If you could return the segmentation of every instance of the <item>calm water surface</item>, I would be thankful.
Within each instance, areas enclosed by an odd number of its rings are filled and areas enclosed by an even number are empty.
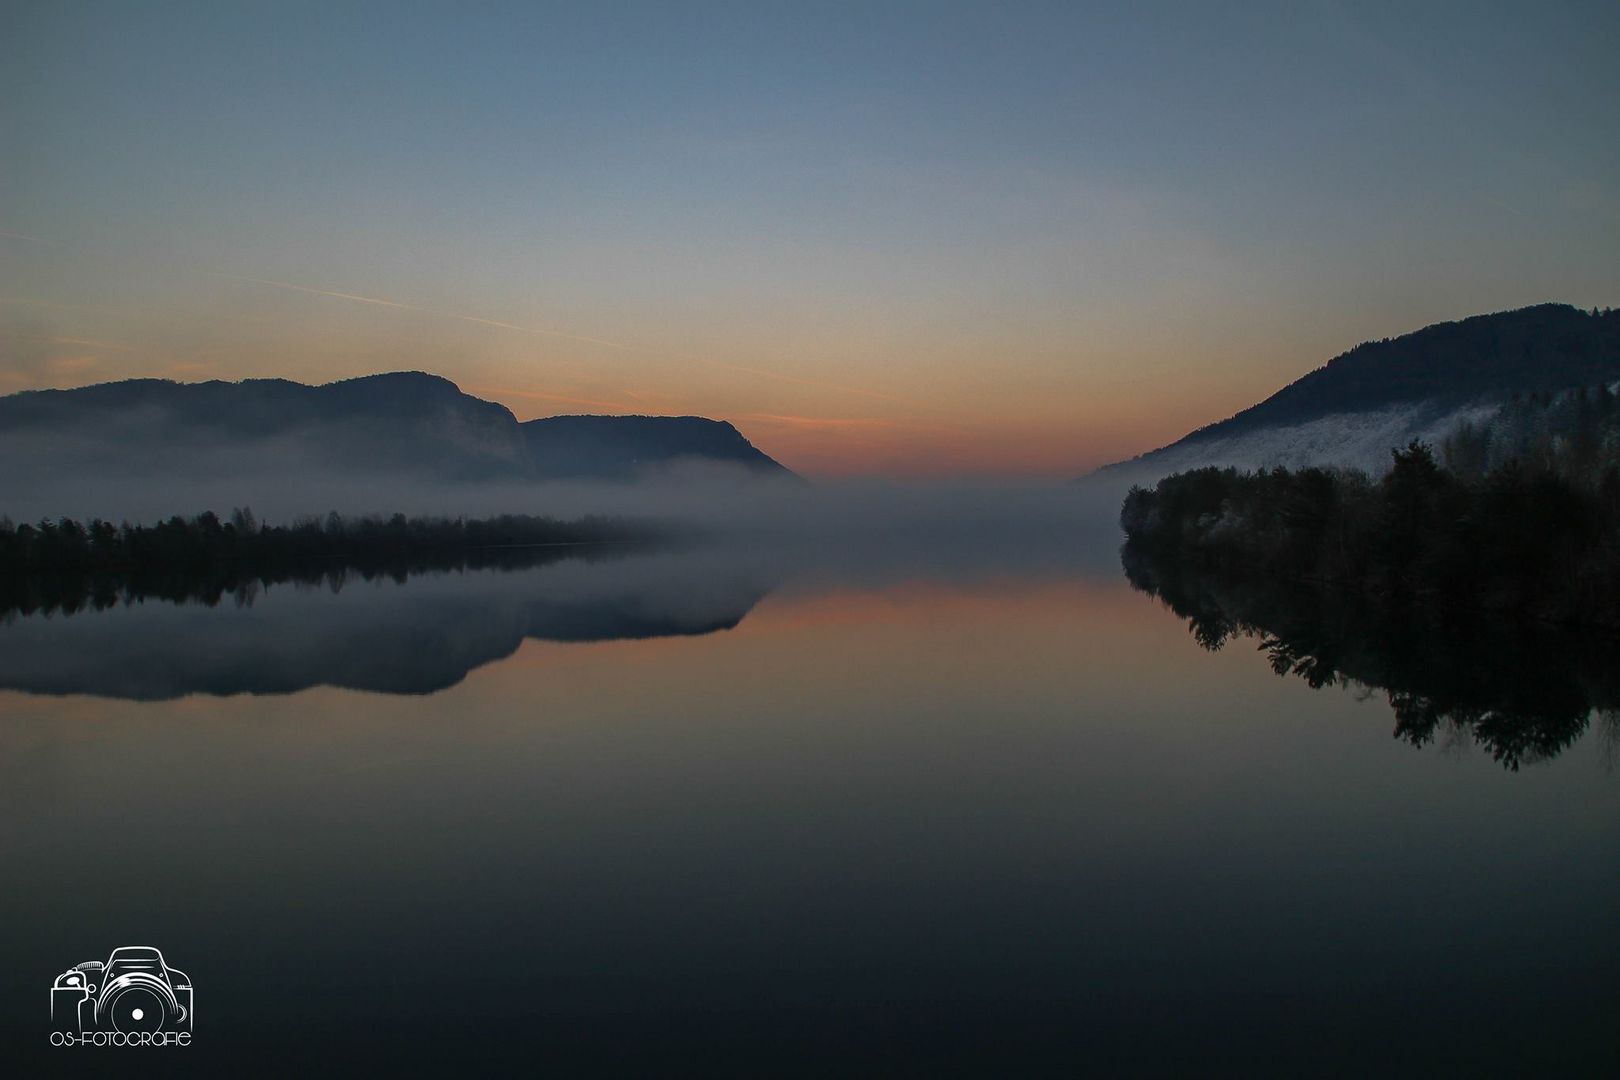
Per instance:
[[[146,604],[102,612],[15,617],[0,634],[0,850],[5,872],[0,1052],[34,1073],[98,1065],[229,1074],[525,1065],[561,1074],[783,1073],[1601,1073],[1618,1065],[1620,783],[1613,727],[1598,711],[1562,752],[1507,769],[1463,727],[1442,727],[1421,749],[1394,737],[1394,710],[1382,689],[1281,677],[1247,638],[1207,652],[1181,619],[1102,560],[861,572],[691,551],[320,589],[271,588],[246,606]],[[195,1043],[185,1050],[100,1052],[49,1047],[48,989],[55,973],[124,944],[156,944],[198,987]]]

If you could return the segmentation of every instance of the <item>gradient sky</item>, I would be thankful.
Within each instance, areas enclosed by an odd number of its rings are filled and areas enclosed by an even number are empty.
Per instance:
[[[431,369],[527,418],[561,412],[695,413],[731,419],[764,450],[805,473],[1073,473],[1154,447],[1249,404],[1356,343],[1475,313],[1558,299],[1586,307],[1620,305],[1620,4],[1597,3],[973,4],[89,4],[0,0],[0,392],[138,376],[329,379],[396,369]]]

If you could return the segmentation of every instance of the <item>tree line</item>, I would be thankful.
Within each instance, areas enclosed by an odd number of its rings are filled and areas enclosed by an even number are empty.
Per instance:
[[[287,581],[339,587],[351,573],[367,580],[386,576],[402,581],[412,573],[491,568],[521,568],[552,560],[577,545],[645,543],[668,537],[669,531],[654,524],[599,517],[568,521],[524,515],[504,515],[483,519],[408,516],[345,518],[335,513],[282,525],[260,523],[249,508],[239,508],[225,521],[213,512],[143,524],[58,519],[18,525],[0,517],[0,613],[66,612],[103,607],[147,597],[216,603],[227,594],[249,603],[261,588]]]
[[[1384,607],[1418,606],[1451,618],[1481,611],[1620,629],[1620,463],[1620,435],[1594,423],[1583,439],[1564,431],[1534,441],[1535,455],[1512,455],[1482,470],[1443,465],[1430,446],[1415,442],[1392,452],[1392,468],[1377,480],[1360,471],[1322,468],[1260,470],[1200,469],[1164,478],[1153,489],[1132,488],[1120,511],[1129,549],[1233,573],[1286,577],[1350,587]],[[1620,414],[1610,396],[1605,405],[1611,428]]]
[[[1558,394],[1538,393],[1514,396],[1486,418],[1464,420],[1440,442],[1439,457],[1446,468],[1465,480],[1479,481],[1492,471],[1516,461],[1533,471],[1550,472],[1583,487],[1599,487],[1606,472],[1620,466],[1620,398],[1606,385],[1578,388]]]

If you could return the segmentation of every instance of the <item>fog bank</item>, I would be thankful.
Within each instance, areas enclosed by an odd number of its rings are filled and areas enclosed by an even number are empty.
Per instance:
[[[476,517],[515,513],[568,518],[602,515],[667,522],[744,557],[782,559],[798,567],[931,566],[940,571],[1068,565],[1083,553],[1095,564],[1112,566],[1119,539],[1116,513],[1125,488],[1117,483],[1064,484],[1047,480],[842,480],[812,484],[769,479],[727,466],[689,465],[651,472],[634,482],[441,482],[376,472],[291,471],[262,462],[214,460],[164,477],[52,476],[44,470],[10,477],[0,487],[0,513],[18,522],[60,517],[145,522],[210,510],[226,518],[235,507],[250,507],[262,522],[285,523],[334,511],[344,516],[390,515]]]

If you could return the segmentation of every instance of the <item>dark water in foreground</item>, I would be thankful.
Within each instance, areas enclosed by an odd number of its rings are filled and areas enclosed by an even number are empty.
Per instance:
[[[1620,771],[1613,720],[1598,697],[1554,703],[1583,714],[1507,763],[1481,738],[1478,715],[1439,714],[1423,740],[1395,736],[1411,679],[1339,640],[1330,678],[1277,677],[1274,653],[1239,635],[1214,652],[1114,566],[1063,562],[913,574],[802,572],[710,552],[567,561],[522,571],[259,594],[250,607],[149,604],[0,625],[0,1061],[10,1075],[134,1066],[209,1074],[471,1070],[501,1064],[557,1074],[1246,1073],[1602,1074],[1620,1065]],[[48,999],[52,976],[118,946],[154,944],[193,978],[198,1002],[192,1046],[138,1051],[51,1048]],[[1556,685],[1593,686],[1592,661]],[[1310,650],[1294,635],[1280,671]]]

